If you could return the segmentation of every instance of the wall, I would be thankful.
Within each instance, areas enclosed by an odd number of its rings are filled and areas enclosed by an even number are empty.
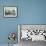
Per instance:
[[[11,32],[16,32],[17,35],[18,30],[17,29],[17,25],[20,24],[46,24],[46,0],[0,0],[0,44],[5,44],[6,43],[7,45],[8,41],[7,37],[9,33],[9,32],[13,31]],[[3,7],[5,6],[16,6],[18,9],[18,16],[15,18],[4,18],[3,15]],[[16,42],[17,44],[17,39]]]
[[[17,5],[18,1],[19,0],[0,0],[0,44],[7,44],[9,42],[8,38],[8,34],[11,32],[16,32],[16,36],[18,31],[17,30],[17,18],[5,18],[3,14],[3,8],[6,6],[16,6],[17,8],[18,4]],[[18,43],[17,38],[15,42],[17,43],[17,41]]]

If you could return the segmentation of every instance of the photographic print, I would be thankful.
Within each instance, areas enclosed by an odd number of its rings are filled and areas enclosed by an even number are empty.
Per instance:
[[[4,17],[16,17],[17,15],[17,7],[4,7]]]
[[[25,24],[20,25],[22,24],[18,25],[18,33],[20,33],[20,35],[18,36],[21,42],[21,40],[25,40],[38,41],[46,41],[46,25],[28,25],[30,24],[26,25],[28,24],[23,25]]]

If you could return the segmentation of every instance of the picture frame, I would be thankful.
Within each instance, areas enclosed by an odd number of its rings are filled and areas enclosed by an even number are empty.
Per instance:
[[[21,40],[31,40],[31,41],[46,41],[46,24],[18,24],[18,42],[21,42]],[[26,35],[24,33],[25,30],[27,33]],[[28,37],[26,38],[24,36],[27,36],[28,33]],[[27,31],[28,30],[28,32]],[[23,34],[22,33],[23,32]],[[24,35],[23,35],[24,34]],[[22,39],[21,38],[22,38]]]
[[[13,6],[14,7],[10,6],[6,6],[5,8],[4,6],[4,17],[16,17],[17,15],[17,7]]]

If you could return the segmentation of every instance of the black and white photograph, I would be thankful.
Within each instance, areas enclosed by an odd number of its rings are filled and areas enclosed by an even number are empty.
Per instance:
[[[46,42],[46,25],[40,25],[28,24],[19,24],[18,27],[18,41],[20,44],[18,45],[23,46],[29,46],[33,45],[34,46],[35,43],[37,46],[37,44],[40,45],[44,43],[42,42]]]
[[[20,40],[25,40],[38,41],[46,41],[46,25],[28,25],[24,24],[26,25],[19,25],[20,31],[19,29],[20,33]],[[19,33],[19,32],[18,31],[18,33]]]
[[[16,17],[17,15],[17,7],[4,7],[4,17]]]

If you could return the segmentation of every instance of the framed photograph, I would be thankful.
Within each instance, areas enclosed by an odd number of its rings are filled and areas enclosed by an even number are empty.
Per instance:
[[[17,15],[17,7],[4,7],[4,17],[16,17]]]
[[[33,25],[35,24],[19,24],[18,27],[18,41],[21,42],[22,40],[26,40],[37,41],[46,41],[46,25],[42,24],[44,25],[40,24],[42,25],[37,24]]]

